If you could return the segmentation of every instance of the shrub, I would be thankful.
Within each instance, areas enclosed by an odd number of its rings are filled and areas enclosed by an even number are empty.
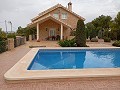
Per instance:
[[[111,39],[107,37],[105,37],[104,40],[104,42],[111,42]]]
[[[0,41],[6,40],[7,38],[6,37],[6,33],[5,32],[1,32],[0,30]]]
[[[7,50],[6,46],[7,42],[5,41],[0,41],[0,53],[5,52]]]
[[[98,39],[97,38],[93,38],[92,37],[91,42],[98,42]]]
[[[71,39],[73,40],[69,40],[59,41],[58,44],[62,47],[76,47],[75,39]]]
[[[14,34],[9,34],[8,33],[7,38],[12,38],[16,39],[16,35]]]
[[[0,41],[3,41],[4,40],[0,35]]]
[[[120,47],[120,39],[119,41],[115,41],[112,45],[118,47]]]
[[[80,20],[78,20],[77,24],[76,33],[75,40],[76,38],[76,43],[78,47],[82,47],[86,46],[86,39],[85,30],[85,26],[84,21]]]

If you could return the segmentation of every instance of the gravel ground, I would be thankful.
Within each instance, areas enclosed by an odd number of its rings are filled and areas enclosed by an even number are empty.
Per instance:
[[[3,76],[4,74],[5,73],[17,62],[27,53],[30,51],[30,48],[27,47],[31,44],[29,43],[25,44],[27,45],[23,45],[14,49],[15,50],[5,52],[5,53],[0,54],[0,90],[120,90],[120,77],[113,78],[109,78],[99,79],[98,78],[94,79],[79,79],[81,78],[75,79],[59,79],[43,80],[26,81],[23,81],[15,83],[9,83],[5,81]],[[55,43],[54,45],[56,45]],[[47,44],[48,46],[48,43]]]

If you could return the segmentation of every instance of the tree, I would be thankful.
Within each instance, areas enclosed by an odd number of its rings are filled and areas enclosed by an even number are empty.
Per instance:
[[[117,40],[120,40],[120,12],[118,12],[118,13],[114,21],[115,21],[115,24],[117,32]]]
[[[89,37],[90,35],[90,41],[91,39],[96,37],[96,33],[95,26],[91,23],[93,22],[90,22],[86,24],[86,27],[88,31]]]
[[[19,28],[18,26],[17,35],[24,36],[26,36],[27,41],[29,39],[29,35],[36,35],[37,31],[35,27],[30,28],[32,27],[27,27],[23,28],[20,26]]]
[[[89,36],[89,31],[86,27],[85,29],[86,37],[88,40]]]
[[[17,31],[17,35],[24,36],[25,35],[25,31],[24,28],[23,28],[20,26],[19,26]]]
[[[109,24],[112,19],[110,16],[106,16],[102,15],[92,21],[93,24],[96,28],[96,30],[99,26],[100,27],[104,30],[107,29],[109,29]]]
[[[117,40],[115,39],[120,40],[120,12],[118,12],[118,13],[114,20],[110,22],[112,23],[108,24],[110,25],[111,33],[111,34],[110,36],[112,40]]]
[[[6,39],[6,34],[3,30],[2,32],[2,28],[0,28],[0,41]]]
[[[85,25],[83,21],[82,20],[78,20],[77,24],[76,33],[76,37],[75,35],[76,41],[76,43],[78,47],[85,47],[86,45],[86,40],[85,29]]]
[[[92,21],[92,23],[95,27],[95,31],[96,29],[97,33],[100,33],[98,34],[105,32],[103,37],[103,34],[102,36],[101,34],[102,37],[99,38],[103,38],[105,36],[108,36],[109,31],[110,27],[110,23],[112,20],[113,19],[109,16],[106,16],[102,15]],[[103,32],[101,32],[101,31],[102,31]]]
[[[101,30],[99,30],[98,34],[98,38],[101,39],[103,38],[103,31]]]

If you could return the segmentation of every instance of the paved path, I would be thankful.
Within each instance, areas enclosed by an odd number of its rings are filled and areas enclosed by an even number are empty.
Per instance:
[[[40,41],[42,42],[30,41],[32,42],[28,42],[27,45],[30,46],[41,46],[54,47],[59,47],[58,42],[56,41]],[[99,39],[99,42],[87,42],[87,45],[90,47],[113,47],[112,44],[114,42],[108,43],[110,42],[105,42],[101,39]]]
[[[47,80],[31,81],[25,81],[17,83],[9,83],[5,82],[4,77],[3,78],[4,73],[8,70],[18,61],[27,53],[31,50],[28,48],[28,44],[26,45],[25,45],[18,47],[11,51],[10,51],[0,54],[0,90],[120,90],[120,77],[116,78],[107,78],[103,80],[95,79],[91,80],[87,79],[84,80],[80,79],[65,79],[51,80]]]
[[[103,39],[99,39],[99,42],[87,42],[87,45],[90,47],[114,47],[112,46],[113,40],[111,43],[107,42],[103,42],[105,41]]]

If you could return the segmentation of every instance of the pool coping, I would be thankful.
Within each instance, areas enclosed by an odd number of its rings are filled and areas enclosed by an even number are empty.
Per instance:
[[[96,68],[84,69],[66,69],[62,70],[64,69],[50,70],[27,70],[27,69],[35,56],[37,53],[39,49],[120,49],[119,47],[78,47],[80,48],[72,47],[65,48],[59,47],[42,47],[40,48],[34,48],[32,49],[20,60],[9,70],[8,70],[4,75],[5,80],[10,80],[8,81],[15,80],[13,81],[18,80],[25,80],[42,79],[49,79],[56,78],[54,79],[59,78],[81,78],[85,77],[83,78],[90,77],[88,78],[93,77],[116,77],[116,76],[120,77],[120,68],[98,68],[94,69]]]

